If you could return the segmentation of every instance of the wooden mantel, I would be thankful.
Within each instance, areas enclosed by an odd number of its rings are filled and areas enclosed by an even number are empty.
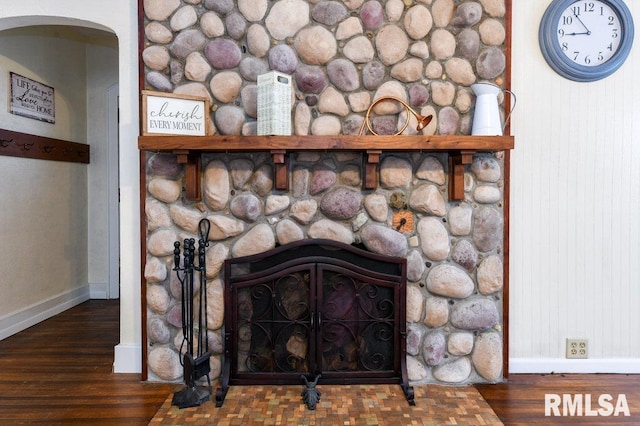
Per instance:
[[[209,136],[139,136],[138,145],[140,150],[159,152],[168,152],[177,155],[179,163],[186,164],[185,178],[186,198],[193,200],[199,200],[201,196],[200,185],[200,154],[212,152],[247,152],[266,151],[271,153],[275,166],[274,178],[276,190],[288,190],[288,153],[302,151],[357,151],[365,154],[364,175],[364,189],[375,189],[377,185],[377,167],[381,155],[385,152],[445,152],[449,154],[449,197],[453,200],[464,199],[464,167],[471,163],[475,152],[492,152],[510,150],[514,148],[514,136],[418,135],[411,136],[343,135],[321,136],[228,136],[221,135]]]

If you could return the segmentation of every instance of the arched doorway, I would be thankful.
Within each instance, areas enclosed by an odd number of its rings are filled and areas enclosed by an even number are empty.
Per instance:
[[[118,207],[112,205],[118,194],[118,143],[117,100],[119,69],[118,40],[114,33],[76,20],[35,16],[0,20],[0,70],[2,74],[12,72],[47,85],[55,90],[55,123],[43,122],[11,114],[6,110],[0,111],[2,127],[8,130],[91,145],[91,156],[89,165],[61,164],[56,162],[0,156],[1,179],[15,185],[5,185],[1,192],[5,236],[13,235],[12,243],[0,249],[0,255],[8,259],[0,268],[0,273],[7,278],[0,283],[0,289],[6,296],[4,305],[0,305],[0,317],[13,324],[11,330],[0,323],[0,337],[12,334],[90,298],[119,298],[119,278],[117,272],[119,254]],[[9,92],[12,88],[6,82],[0,90]]]
[[[40,25],[58,25],[100,30],[117,40],[117,82],[119,86],[119,99],[118,114],[120,118],[118,129],[120,142],[118,156],[119,197],[121,206],[119,214],[120,288],[119,296],[120,314],[120,342],[114,349],[114,373],[140,373],[142,369],[141,280],[142,276],[140,257],[140,157],[136,141],[140,131],[139,116],[139,58],[138,11],[143,1],[115,0],[108,2],[94,2],[88,7],[86,0],[70,0],[63,2],[43,2],[39,0],[22,0],[16,3],[10,0],[0,0],[0,8],[3,12],[0,18],[0,31],[21,27]],[[98,55],[96,65],[103,59]],[[0,113],[3,124],[5,117]],[[97,53],[99,49],[91,49]]]

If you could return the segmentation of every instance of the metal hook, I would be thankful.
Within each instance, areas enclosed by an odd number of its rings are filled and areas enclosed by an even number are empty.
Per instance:
[[[204,218],[200,220],[198,227],[198,235],[200,240],[206,245],[208,245],[209,234],[210,230],[210,222],[208,219]]]

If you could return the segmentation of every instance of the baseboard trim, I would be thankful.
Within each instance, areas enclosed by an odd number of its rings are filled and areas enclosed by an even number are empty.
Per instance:
[[[640,374],[640,358],[609,358],[587,359],[525,358],[511,358],[509,361],[509,374],[540,374],[563,373],[588,374],[604,373],[619,374]]]
[[[17,311],[4,316],[0,318],[0,341],[28,328],[56,315],[90,299],[90,290],[88,284],[45,300],[41,301]]]
[[[90,291],[90,295],[91,299],[108,299],[108,283],[104,282],[89,283]]]
[[[114,347],[114,360],[113,369],[114,373],[141,373],[142,369],[142,349],[140,345],[130,344],[119,344]]]

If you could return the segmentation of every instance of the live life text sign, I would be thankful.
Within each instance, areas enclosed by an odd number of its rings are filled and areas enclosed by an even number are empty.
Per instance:
[[[55,123],[54,88],[12,72],[10,71],[11,90],[10,113],[50,123]]]
[[[147,91],[143,91],[143,116],[144,120],[143,135],[176,135],[203,136],[207,135],[209,116],[209,101],[203,98]]]

